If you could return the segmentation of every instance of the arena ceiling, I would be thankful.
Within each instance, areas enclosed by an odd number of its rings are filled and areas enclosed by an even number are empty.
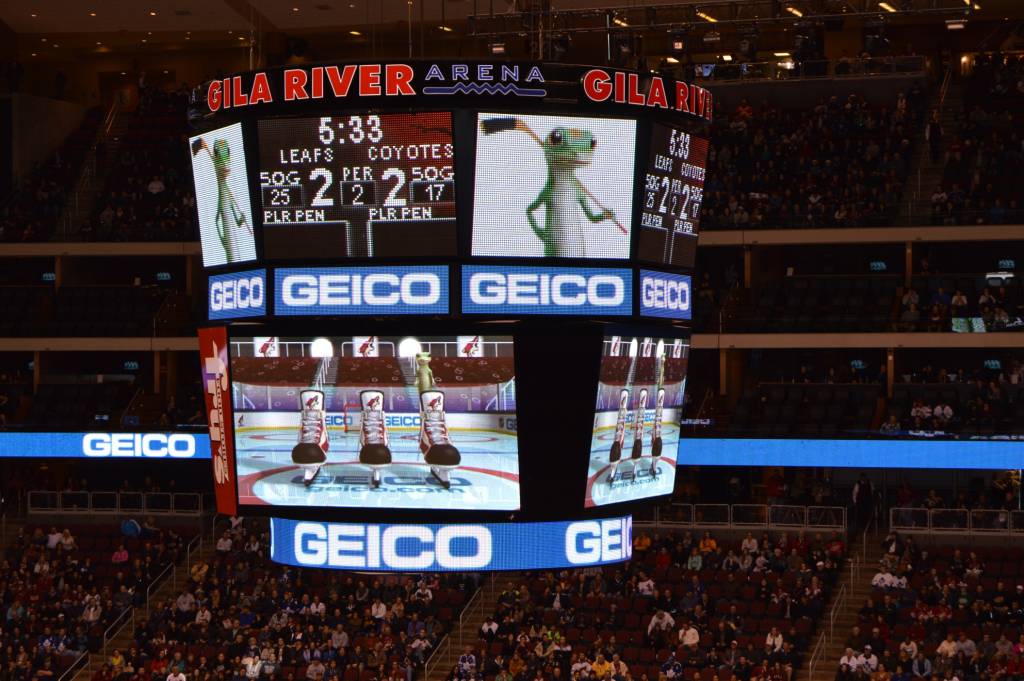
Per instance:
[[[255,34],[321,35],[336,33],[339,40],[358,41],[364,32],[397,33],[407,31],[407,22],[458,35],[499,30],[501,24],[515,28],[524,8],[547,0],[21,0],[0,4],[0,21],[33,49],[102,51],[162,45],[186,48],[190,45],[247,45]],[[610,9],[616,9],[623,22],[635,28],[678,21],[707,22],[696,15],[713,15],[724,26],[730,22],[771,21],[773,6],[781,22],[828,16],[876,15],[895,21],[936,20],[938,15],[969,11],[986,20],[1021,19],[1024,15],[1024,4],[1018,0],[889,0],[897,11],[891,15],[879,8],[879,0],[687,0],[669,3],[654,3],[631,0],[550,0],[551,9],[570,30],[592,30]]]

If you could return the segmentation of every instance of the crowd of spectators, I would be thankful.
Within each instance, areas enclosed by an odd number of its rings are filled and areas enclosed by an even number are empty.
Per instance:
[[[0,570],[0,678],[21,681],[55,679],[85,651],[99,651],[105,629],[126,609],[144,602],[147,587],[167,564],[176,560],[182,547],[181,537],[172,530],[159,528],[150,521],[135,525],[138,531],[134,537],[124,537],[119,527],[95,526],[78,527],[22,528],[6,550]]]
[[[893,324],[894,330],[903,331],[947,332],[951,331],[972,332],[999,331],[1024,327],[1021,317],[1024,311],[1020,297],[1020,287],[1012,282],[1008,286],[1005,281],[998,285],[982,285],[979,290],[965,281],[958,285],[951,280],[946,284],[942,279],[935,277],[905,290],[901,294],[899,318]]]
[[[140,90],[140,102],[136,111],[123,113],[129,122],[122,139],[116,143],[116,155],[113,159],[103,192],[96,202],[94,218],[82,228],[82,239],[108,241],[162,241],[195,239],[195,200],[188,160],[186,128],[187,89],[184,85],[175,92],[146,87]]]
[[[766,102],[756,108],[744,99],[729,116],[720,116],[712,131],[713,146],[709,152],[701,228],[711,229],[737,229],[878,226],[892,223],[909,168],[915,128],[921,124],[925,94],[916,87],[886,106],[873,106],[857,94],[835,95],[811,108],[785,110]]]
[[[498,681],[526,681],[544,679],[723,679],[788,681],[800,667],[803,654],[843,562],[846,547],[840,536],[769,534],[721,543],[708,531],[698,537],[688,532],[676,535],[640,532],[634,539],[632,560],[623,566],[601,570],[574,570],[527,574],[520,580],[509,581],[499,596],[496,612],[483,623],[476,646],[467,646],[448,675],[450,680],[491,679]]]
[[[100,116],[98,110],[90,110],[86,114],[81,125],[48,160],[41,164],[17,185],[11,195],[0,198],[0,242],[31,242],[48,240],[54,234],[79,175],[82,163],[88,153],[99,124]]]
[[[890,531],[883,543],[883,554],[872,583],[873,591],[858,612],[858,622],[847,637],[845,651],[837,665],[836,680],[907,681],[925,680],[991,681],[1019,678],[1024,671],[1024,587],[1020,583],[1022,550],[1018,547],[968,550],[957,548],[923,548],[911,538]]]
[[[231,518],[231,525],[217,540],[214,560],[193,563],[187,582],[177,595],[151,608],[151,616],[138,622],[131,649],[115,651],[106,665],[93,676],[94,681],[169,679],[186,678],[191,681],[274,679],[316,681],[411,681],[415,669],[423,664],[476,585],[476,575],[375,576],[328,570],[298,570],[268,561],[270,536],[266,523]]]
[[[1019,222],[1024,216],[1021,205],[1018,178],[1024,169],[1024,64],[1024,55],[977,54],[963,97],[964,109],[959,115],[955,131],[942,151],[944,163],[943,180],[931,195],[933,224],[1002,224]]]
[[[1000,360],[989,360],[989,365],[970,370],[963,368],[939,368],[927,363],[912,372],[899,376],[906,383],[896,383],[889,407],[888,417],[881,427],[883,433],[893,434],[906,430],[917,433],[975,433],[988,434],[1020,432],[1023,425],[1020,419],[1024,416],[1024,362],[1010,358],[1005,365]]]

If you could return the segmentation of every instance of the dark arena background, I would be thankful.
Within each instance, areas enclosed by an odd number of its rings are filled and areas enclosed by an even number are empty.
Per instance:
[[[1014,0],[725,0],[641,3],[606,0],[342,0],[24,0],[0,8],[0,681],[1015,681],[1024,675],[1024,296],[1017,264],[1024,261],[1024,6]]]

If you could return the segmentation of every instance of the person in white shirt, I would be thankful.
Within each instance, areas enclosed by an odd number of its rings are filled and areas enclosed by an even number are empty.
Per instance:
[[[651,578],[644,573],[640,572],[640,579],[637,584],[637,593],[646,596],[655,596],[655,583]]]
[[[371,607],[371,616],[376,620],[382,620],[386,617],[387,611],[387,607],[379,598],[375,598]]]
[[[176,606],[179,611],[184,612],[189,612],[193,610],[195,606],[195,598],[190,592],[183,590],[176,600]]]
[[[314,595],[312,603],[308,607],[308,613],[313,616],[323,617],[326,612],[326,606],[320,599],[318,595]]]
[[[227,553],[231,551],[233,542],[228,531],[225,531],[222,536],[218,540],[216,544],[216,551],[220,553]]]
[[[661,642],[667,635],[675,625],[675,620],[669,613],[659,609],[652,618],[649,623],[647,629],[648,636],[652,641]]]
[[[690,648],[695,648],[699,645],[700,639],[699,631],[691,624],[688,623],[679,630],[679,643],[684,646]]]
[[[58,544],[65,550],[71,550],[77,548],[75,540],[69,529],[64,529]]]
[[[480,627],[481,637],[488,640],[489,640],[495,636],[498,630],[498,625],[492,617],[488,617]]]
[[[860,663],[859,668],[868,673],[874,673],[878,668],[879,662],[877,656],[873,653],[870,645],[866,645],[864,648],[864,652],[860,655]]]
[[[857,655],[854,654],[853,649],[848,647],[845,651],[844,655],[840,658],[839,665],[847,665],[852,672],[856,672],[860,666],[860,661]]]
[[[777,652],[782,650],[784,641],[782,634],[777,627],[772,627],[766,636],[765,645],[772,648],[773,652]]]
[[[871,579],[871,585],[878,588],[889,589],[894,587],[895,578],[888,569],[882,569]]]
[[[411,598],[412,601],[427,605],[431,602],[433,597],[432,592],[426,585],[425,583],[421,581]]]
[[[746,536],[742,541],[740,547],[742,552],[756,553],[758,549],[758,542],[749,531]]]
[[[953,418],[953,411],[951,407],[943,402],[940,401],[934,408],[932,413],[935,418],[938,419],[941,424],[945,425]]]
[[[50,532],[47,537],[47,548],[51,550],[56,549],[62,538],[62,533],[58,531],[56,527],[52,527]]]
[[[208,624],[212,621],[212,614],[206,605],[204,603],[198,610],[195,617],[195,622],[197,625]]]
[[[166,681],[186,681],[186,677],[184,673],[180,671],[173,671],[166,676]]]
[[[955,656],[957,652],[957,646],[952,633],[949,633],[943,641],[937,646],[936,651],[937,654],[945,658],[951,658]]]
[[[102,608],[99,602],[99,597],[92,598],[84,609],[81,618],[87,624],[93,624],[99,621],[102,614]]]
[[[429,650],[433,646],[426,637],[425,631],[420,631],[416,638],[415,637],[409,645],[409,648],[412,652],[412,656],[415,661],[422,663],[427,655]]]
[[[907,653],[908,657],[912,659],[916,657],[918,650],[917,644],[908,636],[900,643],[899,650],[902,653]]]
[[[577,674],[581,677],[589,675],[591,668],[589,661],[581,654],[577,654],[571,667],[571,678],[577,678]]]

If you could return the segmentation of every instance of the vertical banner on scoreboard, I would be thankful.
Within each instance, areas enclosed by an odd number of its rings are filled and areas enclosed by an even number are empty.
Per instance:
[[[208,418],[217,510],[220,514],[233,515],[237,512],[235,460],[233,446],[233,427],[228,370],[228,348],[226,327],[200,328],[198,332],[203,378],[203,387]]]

